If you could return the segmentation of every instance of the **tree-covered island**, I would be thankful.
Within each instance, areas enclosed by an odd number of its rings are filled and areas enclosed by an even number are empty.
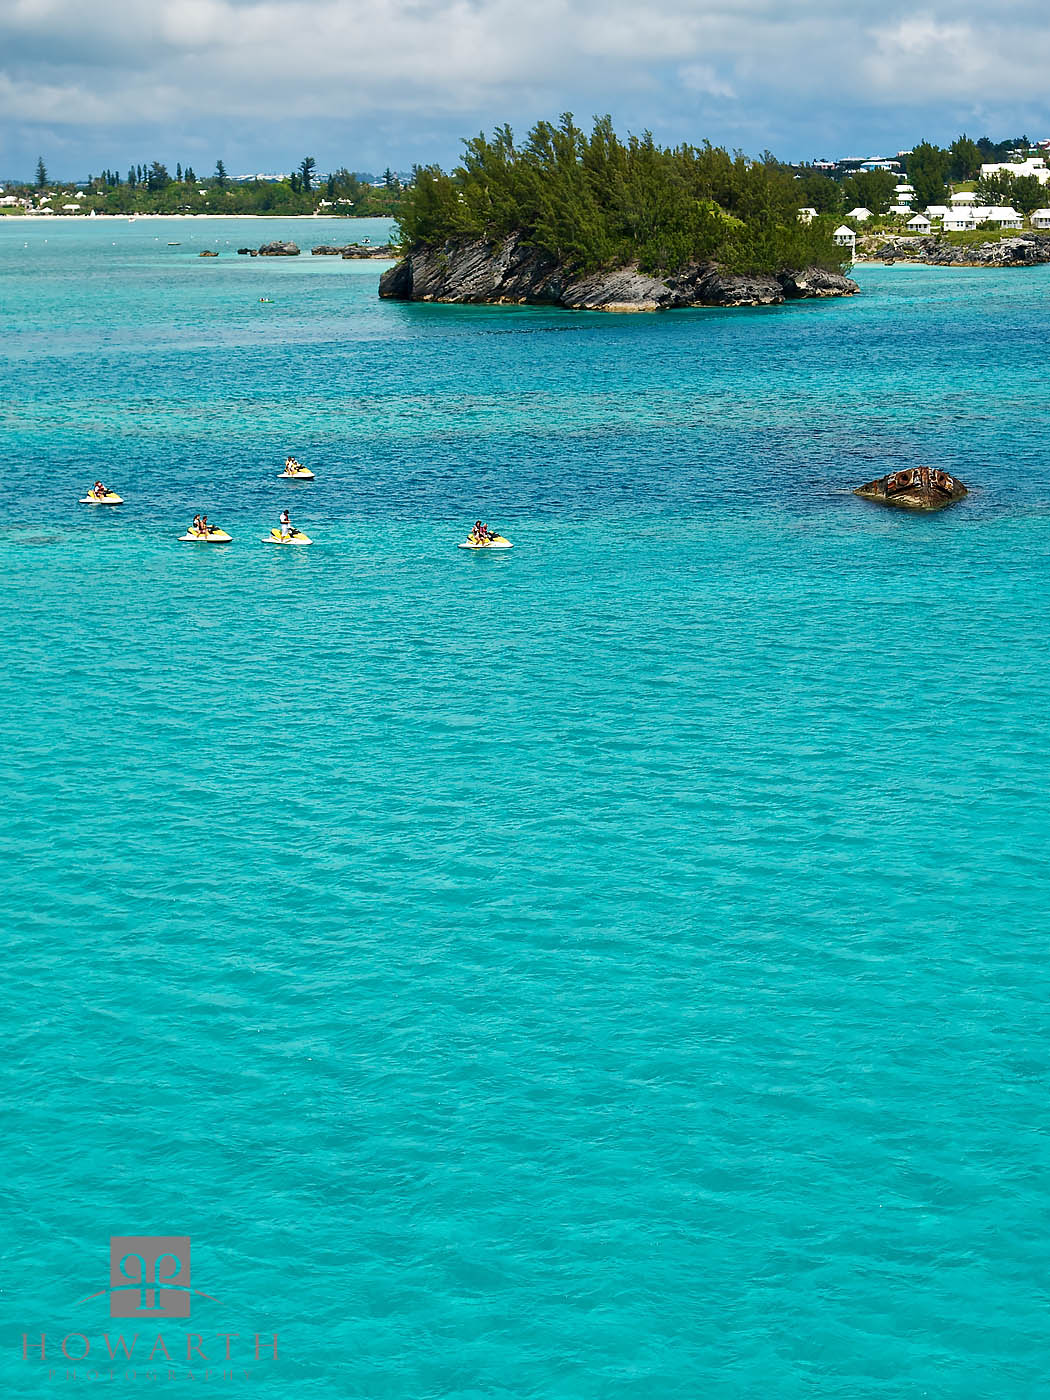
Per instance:
[[[792,171],[768,154],[756,160],[711,145],[660,147],[649,134],[620,140],[608,116],[596,119],[589,135],[567,114],[556,124],[540,121],[520,145],[507,125],[466,142],[462,164],[448,174],[436,166],[417,168],[398,214],[404,259],[381,280],[381,295],[400,299],[491,302],[545,302],[595,309],[645,309],[689,305],[766,304],[803,296],[845,295],[857,289],[844,275],[843,250],[833,243],[834,220],[819,217],[807,224],[799,221],[798,187]]]

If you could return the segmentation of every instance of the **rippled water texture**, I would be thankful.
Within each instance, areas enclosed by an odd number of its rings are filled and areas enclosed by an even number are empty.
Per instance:
[[[21,1333],[88,1336],[94,1364],[110,1323],[105,1295],[111,1234],[191,1235],[195,1287],[192,1323],[213,1358],[217,1332],[280,1334],[280,1355],[239,1386],[252,1397],[535,1398],[1034,1396],[1047,1388],[1047,677],[1050,481],[1046,354],[1050,272],[860,268],[861,298],[768,310],[635,316],[380,304],[375,263],[237,258],[235,247],[289,231],[261,223],[32,224],[0,221],[0,442],[12,473],[0,532],[4,625],[6,993],[0,1069],[5,1154],[3,1394],[52,1397],[72,1386],[21,1354]],[[942,464],[974,487],[968,502],[929,519],[887,513],[848,492],[893,465]],[[479,514],[515,541],[510,554],[474,556],[455,549]],[[200,508],[235,536],[226,549],[180,545],[176,537]],[[316,543],[302,552],[259,543],[285,503]],[[127,498],[117,511],[75,504],[97,475]],[[290,228],[305,246],[362,231],[319,221]],[[274,480],[291,450],[318,473],[313,486]]]

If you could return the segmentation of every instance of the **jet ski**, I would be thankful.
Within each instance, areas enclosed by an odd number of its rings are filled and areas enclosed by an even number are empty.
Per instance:
[[[84,498],[80,498],[79,503],[92,504],[104,504],[115,505],[123,503],[123,499],[116,493],[108,490],[106,494],[101,496],[90,493]]]
[[[499,533],[483,539],[472,532],[466,541],[457,546],[462,549],[473,550],[498,549],[509,549],[513,547],[512,543]]]
[[[279,528],[274,528],[267,537],[263,537],[262,542],[283,545],[293,544],[300,545],[308,545],[312,543],[311,538],[301,531],[292,526],[291,534],[283,536]]]
[[[180,541],[206,542],[219,543],[231,542],[232,538],[230,534],[218,527],[209,527],[207,531],[189,530],[183,535],[179,537]]]
[[[279,476],[278,479],[315,480],[315,473],[304,467],[300,467],[293,469],[286,468]]]

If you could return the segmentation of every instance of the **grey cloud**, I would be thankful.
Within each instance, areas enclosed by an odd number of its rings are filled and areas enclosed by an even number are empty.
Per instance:
[[[1031,3],[1009,4],[993,11],[973,0],[961,0],[949,10],[889,10],[877,0],[845,6],[838,0],[703,2],[656,0],[645,8],[621,0],[376,0],[117,0],[91,9],[78,0],[0,0],[0,114],[16,137],[0,155],[6,164],[19,144],[50,135],[71,150],[174,128],[191,140],[219,127],[259,133],[244,162],[258,164],[280,127],[379,125],[400,133],[400,159],[448,157],[448,149],[430,150],[427,136],[446,129],[468,132],[510,116],[611,110],[623,125],[634,119],[679,139],[753,132],[786,154],[812,131],[843,129],[844,144],[868,144],[849,125],[862,113],[875,114],[877,131],[918,120],[928,134],[948,136],[957,113],[998,112],[1012,126],[1050,120],[1045,78],[1050,48],[1041,13]]]

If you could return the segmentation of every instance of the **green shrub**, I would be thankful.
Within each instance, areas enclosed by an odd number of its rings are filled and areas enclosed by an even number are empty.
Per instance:
[[[608,116],[596,119],[589,137],[565,114],[557,125],[539,121],[519,147],[508,125],[465,142],[462,164],[449,174],[434,166],[416,169],[413,186],[404,194],[398,218],[403,249],[429,247],[456,236],[503,238],[513,233],[577,274],[636,261],[647,272],[672,273],[692,262],[711,261],[742,273],[776,272],[814,265],[840,271],[844,266],[842,251],[832,243],[833,218],[818,218],[808,225],[798,222],[799,186],[791,171],[768,154],[756,161],[711,145],[660,148],[649,133],[620,141]]]

